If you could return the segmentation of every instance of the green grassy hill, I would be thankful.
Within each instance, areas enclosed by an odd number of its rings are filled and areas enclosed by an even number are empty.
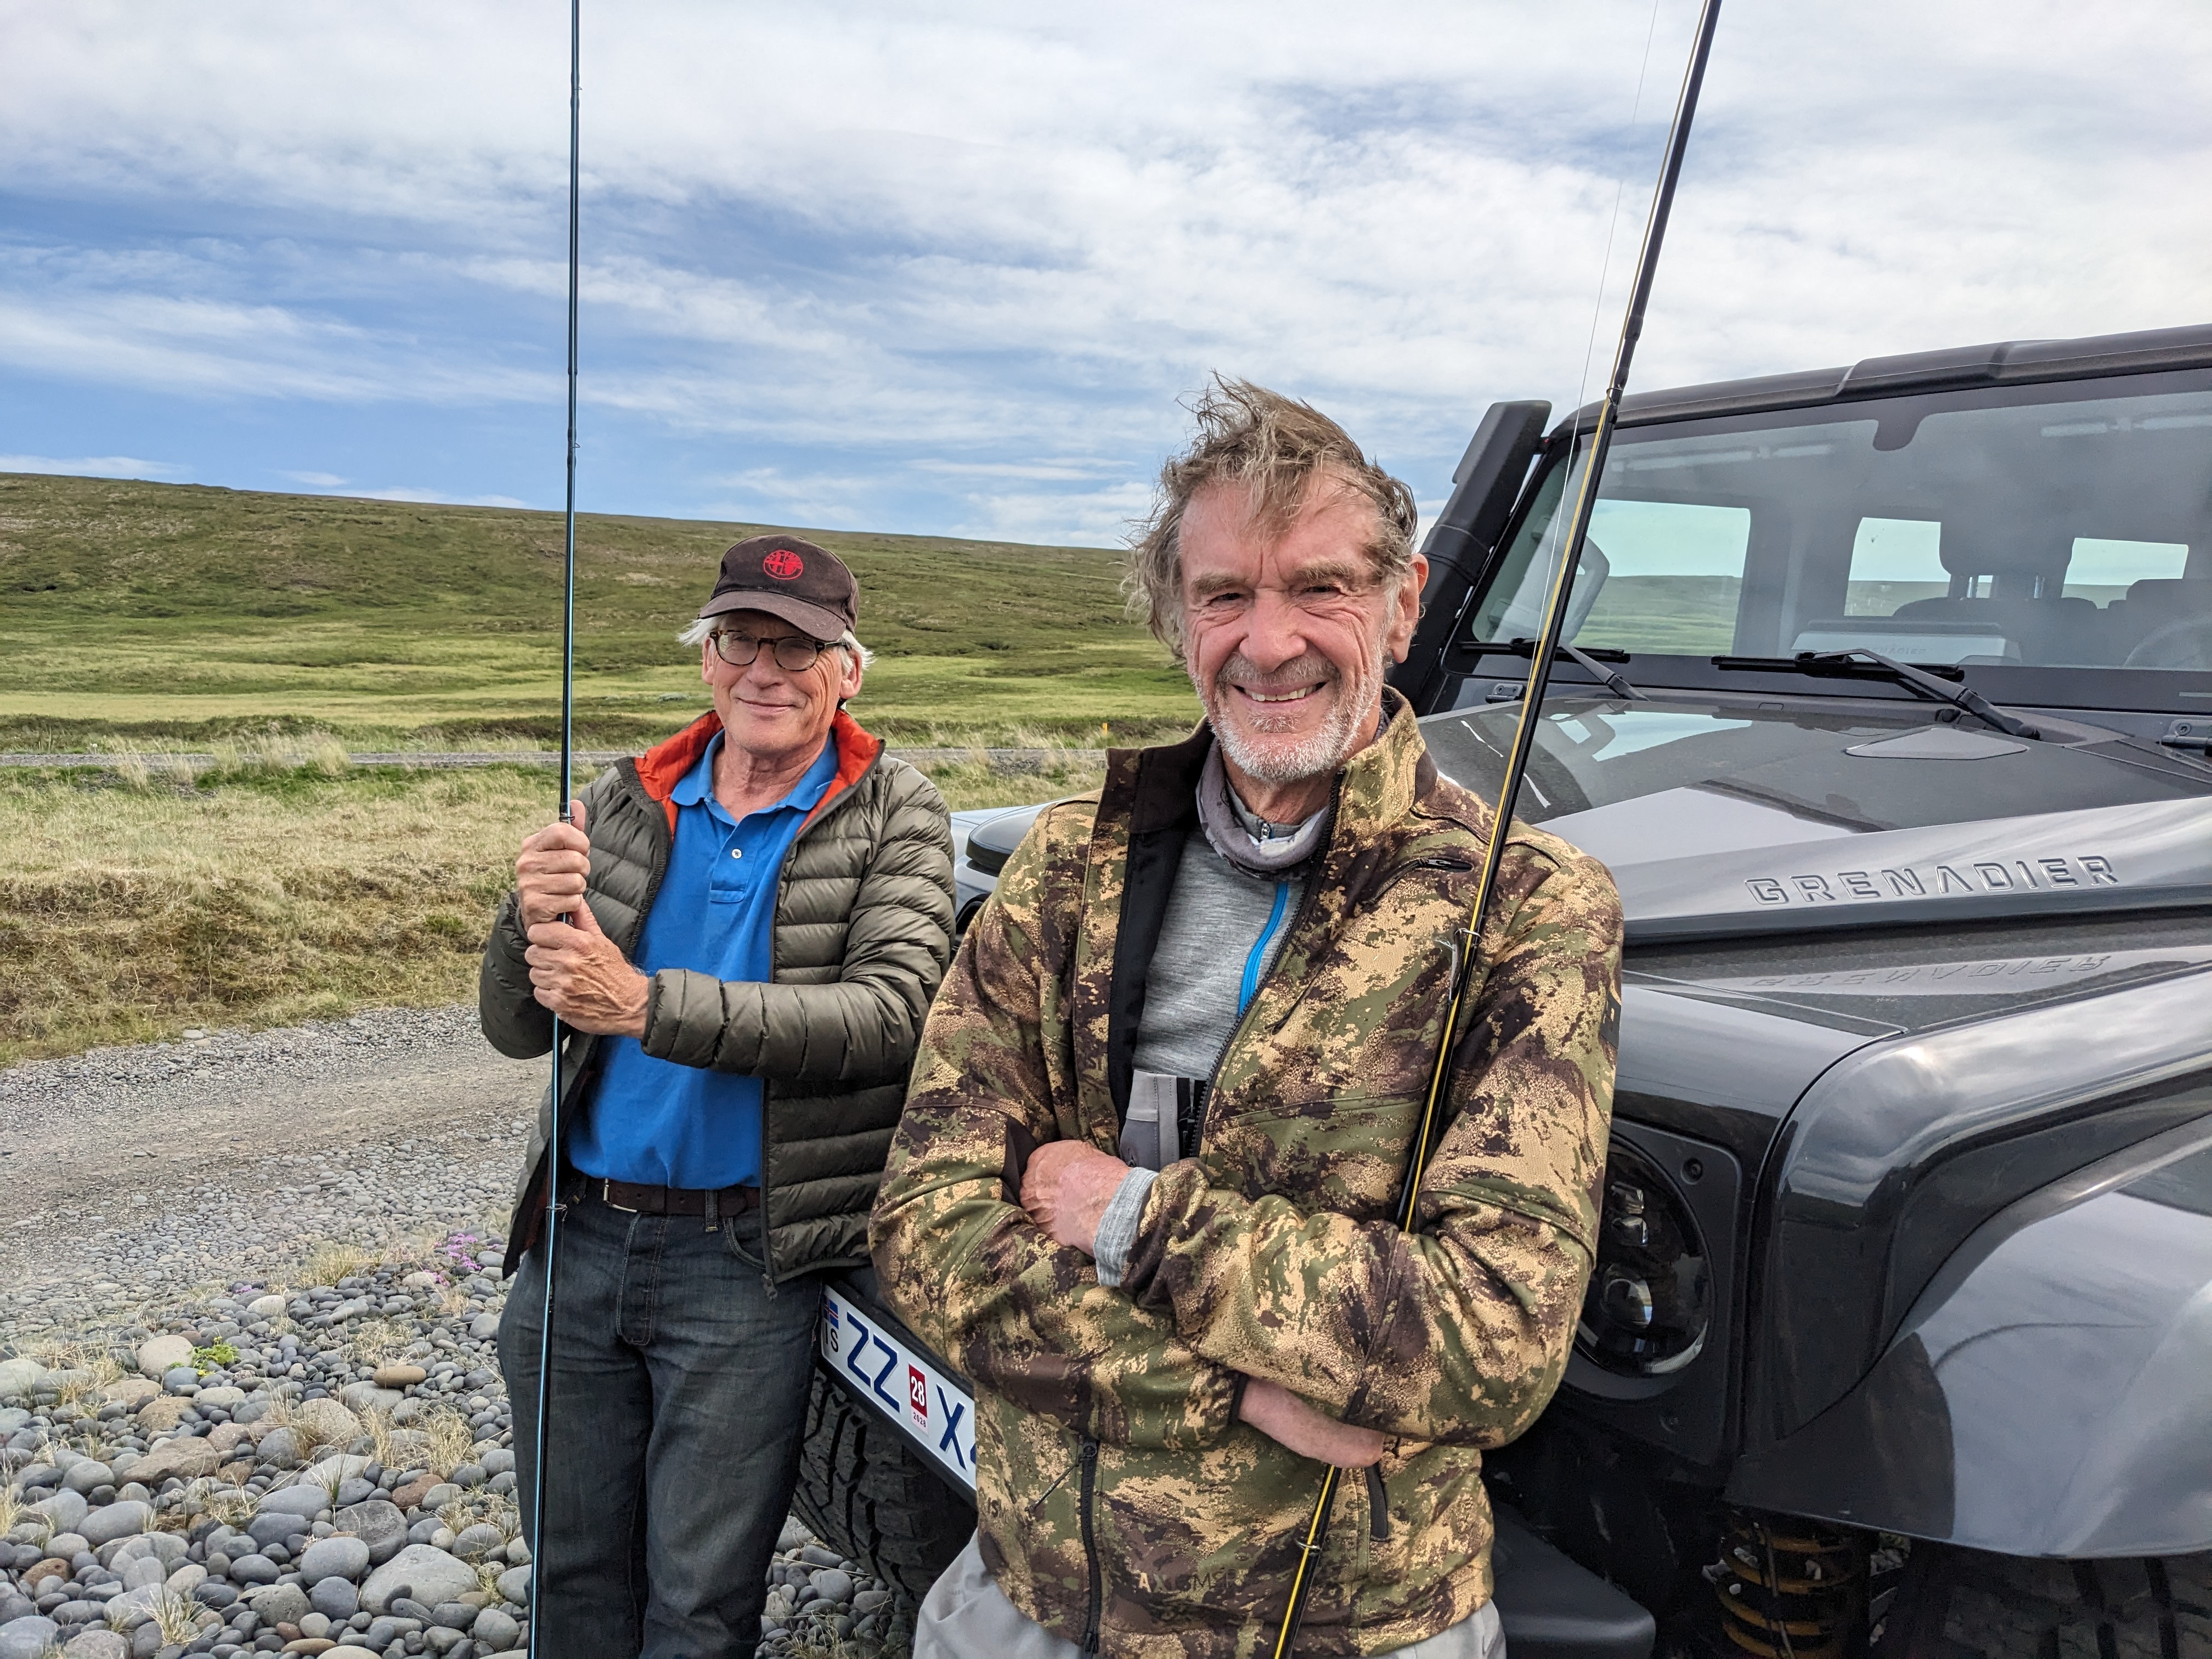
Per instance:
[[[266,731],[329,730],[356,747],[552,740],[557,732],[561,521],[559,514],[57,477],[0,474],[0,748],[67,750],[113,740],[196,743]],[[1116,741],[1184,726],[1196,712],[1186,680],[1121,610],[1118,558],[1109,551],[808,530],[853,566],[862,588],[860,636],[880,654],[854,712],[873,728],[903,742],[1006,741],[1025,732],[1079,742],[1110,721]],[[695,660],[673,639],[709,590],[720,550],[768,526],[584,515],[579,520],[578,726],[585,746],[626,746],[662,734],[707,704]]]

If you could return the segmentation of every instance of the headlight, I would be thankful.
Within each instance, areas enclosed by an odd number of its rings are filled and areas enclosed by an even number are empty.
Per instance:
[[[1705,1343],[1711,1320],[1711,1279],[1702,1239],[1686,1206],[1649,1158],[1616,1139],[1610,1148],[1596,1258],[1577,1334],[1577,1347],[1589,1360],[1609,1371],[1632,1376],[1662,1376],[1679,1370],[1694,1359]]]

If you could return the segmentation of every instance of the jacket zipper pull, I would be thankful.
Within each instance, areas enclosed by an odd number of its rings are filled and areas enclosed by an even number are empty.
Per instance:
[[[1364,1473],[1365,1482],[1370,1510],[1370,1539],[1376,1542],[1387,1542],[1392,1535],[1387,1492],[1378,1463],[1367,1465]]]
[[[1087,1619],[1081,1650],[1085,1659],[1093,1659],[1099,1654],[1103,1605],[1102,1571],[1097,1552],[1093,1520],[1096,1473],[1099,1452],[1099,1441],[1087,1435],[1082,1441],[1079,1523],[1088,1574]]]

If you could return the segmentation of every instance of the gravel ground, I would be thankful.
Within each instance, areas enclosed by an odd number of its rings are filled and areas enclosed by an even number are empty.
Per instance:
[[[9,1221],[9,1249],[0,1277],[0,1343],[119,1328],[189,1289],[295,1272],[311,1247],[328,1240],[377,1248],[410,1236],[483,1229],[504,1213],[525,1134],[545,1079],[544,1066],[501,1059],[483,1042],[471,1010],[374,1012],[348,1021],[89,1053],[0,1071],[0,1181]]]
[[[94,1053],[0,1071],[0,1182],[9,1231],[0,1287],[0,1659],[166,1659],[284,1650],[350,1659],[526,1652],[529,1641],[526,1553],[515,1533],[511,1419],[493,1345],[505,1289],[496,1273],[507,1196],[545,1067],[502,1060],[483,1045],[471,1010],[372,1012],[346,1022]],[[859,1659],[905,1649],[912,1611],[792,1521],[771,1570],[767,1655],[838,1652]]]

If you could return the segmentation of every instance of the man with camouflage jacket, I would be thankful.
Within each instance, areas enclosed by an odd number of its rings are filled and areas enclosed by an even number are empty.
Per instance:
[[[1163,498],[1137,550],[1138,592],[1194,679],[1207,721],[1184,744],[1112,755],[1100,795],[1044,811],[973,926],[928,1020],[871,1231],[881,1283],[907,1321],[975,1382],[979,1534],[925,1600],[915,1654],[1223,1659],[1271,1651],[1324,1462],[1350,1469],[1315,1577],[1299,1652],[1496,1659],[1481,1451],[1522,1433],[1558,1386],[1590,1265],[1614,1068],[1621,919],[1607,872],[1556,838],[1522,828],[1510,840],[1451,1069],[1449,1122],[1425,1176],[1411,1237],[1390,1222],[1491,819],[1486,804],[1439,776],[1383,668],[1407,650],[1423,577],[1410,494],[1316,410],[1251,386],[1226,383],[1198,405],[1199,439],[1163,472]]]

